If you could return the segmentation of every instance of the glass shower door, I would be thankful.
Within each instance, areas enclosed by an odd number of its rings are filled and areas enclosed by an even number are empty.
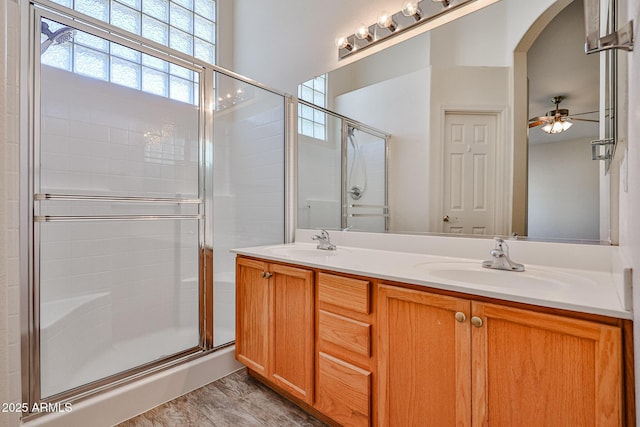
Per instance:
[[[216,71],[215,76],[216,83],[214,117],[214,137],[213,158],[209,160],[213,170],[213,203],[207,203],[213,209],[208,218],[213,218],[210,238],[213,243],[214,300],[213,311],[213,337],[214,347],[235,341],[235,256],[229,249],[283,243],[285,238],[284,220],[285,212],[285,110],[286,100],[284,96]]]
[[[388,136],[374,131],[365,127],[344,121],[342,142],[343,212],[342,227],[361,231],[380,232],[388,232],[389,220],[387,172],[387,148]]]
[[[33,143],[34,255],[34,284],[39,324],[39,399],[45,399],[158,361],[200,350],[203,344],[199,306],[200,257],[204,234],[202,173],[201,114],[198,92],[203,70],[162,58],[131,45],[119,44],[71,20],[40,19],[42,57],[36,58],[35,138]],[[47,42],[65,30],[69,36],[57,43]]]

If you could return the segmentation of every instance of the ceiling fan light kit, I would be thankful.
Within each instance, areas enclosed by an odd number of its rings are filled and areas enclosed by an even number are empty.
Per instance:
[[[588,119],[582,119],[571,116],[569,116],[569,109],[560,109],[559,104],[566,98],[563,96],[556,96],[550,101],[555,105],[555,109],[547,112],[545,116],[536,117],[529,119],[529,128],[542,125],[541,130],[549,134],[556,134],[566,131],[573,126],[573,122],[570,120],[575,120],[593,122],[598,122],[598,120]],[[588,114],[594,112],[587,112],[579,114]]]

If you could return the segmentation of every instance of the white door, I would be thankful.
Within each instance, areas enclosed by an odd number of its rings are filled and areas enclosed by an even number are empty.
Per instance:
[[[447,113],[445,115],[445,127],[443,177],[443,198],[442,226],[443,232],[465,234],[494,234],[495,224],[496,141],[497,115],[493,114],[455,113]]]

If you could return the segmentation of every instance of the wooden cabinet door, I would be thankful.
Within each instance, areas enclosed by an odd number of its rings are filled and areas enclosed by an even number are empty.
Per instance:
[[[474,327],[482,320],[482,326],[472,328],[473,380],[473,425],[497,427],[528,426],[622,426],[622,356],[620,328],[582,320],[483,303],[473,302],[472,309]]]
[[[309,404],[313,404],[314,344],[314,319],[313,282],[313,271],[276,264],[270,264],[272,293],[271,320],[270,332],[272,343],[270,354],[270,365],[269,376],[276,384]]]
[[[268,350],[269,346],[268,338],[270,306],[269,295],[269,280],[262,276],[267,270],[267,264],[259,261],[242,258],[238,258],[236,265],[236,343],[235,354],[237,360],[261,375],[267,375]]]
[[[378,425],[403,427],[418,426],[471,426],[471,362],[470,348],[471,342],[469,320],[470,304],[467,300],[385,285],[380,285],[378,292],[378,407]]]

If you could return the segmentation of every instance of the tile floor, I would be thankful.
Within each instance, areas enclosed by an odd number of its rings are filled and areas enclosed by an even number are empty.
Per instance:
[[[150,410],[117,426],[120,427],[259,427],[327,426],[325,424],[303,411],[259,382],[247,375],[243,369],[199,389]]]

